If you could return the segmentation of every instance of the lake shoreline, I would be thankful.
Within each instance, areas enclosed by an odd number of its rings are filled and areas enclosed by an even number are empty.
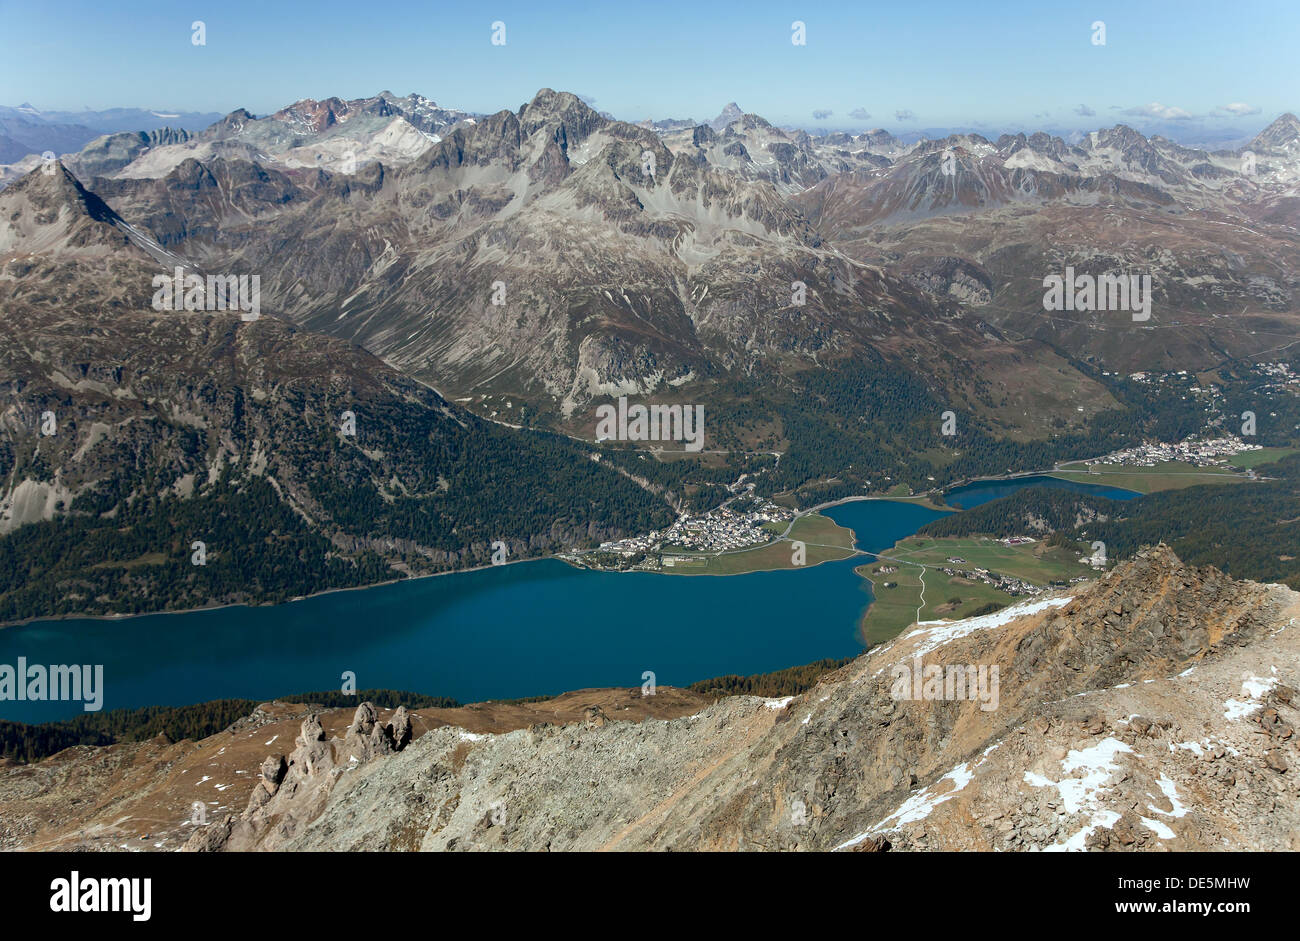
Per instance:
[[[762,569],[741,573],[720,573],[656,572],[590,568],[576,564],[558,554],[553,554],[512,560],[507,562],[419,574],[360,585],[325,589],[273,603],[224,603],[176,609],[165,609],[124,614],[91,614],[75,613],[41,616],[11,621],[0,622],[0,631],[15,627],[72,620],[121,621],[158,615],[178,615],[237,608],[257,609],[279,607],[343,592],[363,591],[450,575],[460,575],[513,565],[549,560],[562,562],[575,570],[622,574],[689,575],[729,578],[741,575],[790,570],[813,569],[837,560],[826,560],[807,566]],[[1026,477],[1042,476],[1069,482],[1069,478],[1055,477],[1060,467],[1054,467],[1050,470],[1021,472],[1004,475],[965,479],[918,494],[908,495],[855,495],[819,504],[796,512],[795,519],[814,514],[833,507],[864,501],[894,502],[921,506],[944,512],[963,512],[959,508],[933,503],[931,496],[975,484],[996,481],[1011,481]],[[853,555],[870,554],[856,548],[857,533],[850,529],[854,541]]]
[[[839,529],[837,536],[814,541],[840,544],[852,532],[853,548],[836,552],[840,559],[812,558],[799,577],[781,578],[778,569],[754,571],[751,579],[613,579],[548,556],[435,574],[479,574],[454,582],[423,576],[318,592],[293,605],[224,604],[158,614],[194,613],[192,620],[146,620],[148,615],[105,615],[79,620],[65,616],[0,634],[0,662],[24,655],[33,663],[101,663],[114,684],[106,708],[182,705],[225,698],[261,699],[288,689],[328,689],[350,670],[362,686],[444,695],[465,703],[532,696],[539,690],[618,686],[653,670],[664,685],[684,686],[705,677],[767,673],[820,659],[853,657],[862,651],[861,621],[877,598],[871,582],[855,570],[928,522],[948,515],[914,499],[845,500],[823,511]],[[0,717],[39,725],[73,715],[67,704],[4,704]],[[1037,484],[1100,492],[1064,481],[1041,479],[991,483],[953,497],[974,503]],[[830,524],[817,519],[805,535],[828,535]],[[387,588],[367,595],[342,594],[362,588]],[[553,564],[509,568],[527,561]]]

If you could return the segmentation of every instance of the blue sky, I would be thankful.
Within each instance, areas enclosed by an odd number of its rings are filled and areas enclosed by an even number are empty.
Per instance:
[[[516,107],[545,85],[590,96],[598,108],[630,121],[650,117],[712,118],[729,99],[780,124],[850,128],[880,126],[900,131],[949,126],[1090,128],[1124,122],[1142,128],[1237,126],[1252,133],[1283,111],[1300,109],[1300,71],[1293,67],[1300,42],[1300,1],[1264,0],[1227,4],[1185,0],[953,2],[767,2],[538,3],[294,2],[235,0],[64,2],[0,0],[0,103],[58,111],[121,106],[227,112],[241,106],[261,115],[299,98],[419,92],[443,105],[485,112]],[[791,44],[791,22],[806,22],[807,46]],[[494,19],[506,23],[506,46],[489,42]],[[1106,22],[1106,46],[1092,45],[1091,23]],[[192,21],[205,22],[207,45],[191,44]],[[1234,116],[1220,109],[1230,104],[1259,113]],[[863,108],[871,118],[849,116]]]

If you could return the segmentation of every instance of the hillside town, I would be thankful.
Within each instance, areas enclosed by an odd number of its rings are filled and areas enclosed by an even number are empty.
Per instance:
[[[793,511],[764,502],[759,508],[740,514],[724,506],[699,517],[679,519],[664,532],[663,544],[698,551],[713,552],[739,549],[769,541],[776,536],[763,527],[765,523],[785,521],[793,517]]]
[[[1228,435],[1211,439],[1191,437],[1176,443],[1144,443],[1135,447],[1117,451],[1087,462],[1089,466],[1101,464],[1146,467],[1153,467],[1166,462],[1182,462],[1197,466],[1221,465],[1226,457],[1242,453],[1261,449],[1260,445],[1246,443],[1238,436]]]
[[[1300,377],[1288,363],[1275,362],[1277,363],[1258,363],[1253,365],[1255,373],[1265,378],[1265,383],[1262,387],[1263,391],[1277,392],[1284,391],[1293,391],[1296,384],[1300,382]]]
[[[614,556],[625,562],[642,563],[638,566],[658,569],[658,559],[640,561],[667,548],[715,553],[744,549],[772,541],[778,535],[764,526],[769,523],[786,523],[794,517],[794,511],[759,497],[750,497],[746,511],[738,512],[725,505],[700,516],[683,515],[666,529],[603,543],[596,549],[589,552],[576,554],[573,560],[588,565],[597,565],[604,556]]]

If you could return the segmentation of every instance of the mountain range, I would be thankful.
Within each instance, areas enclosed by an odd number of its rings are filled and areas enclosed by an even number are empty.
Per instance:
[[[1045,134],[903,142],[884,131],[817,136],[783,130],[732,105],[709,125],[636,125],[604,117],[574,95],[545,89],[516,109],[472,117],[417,95],[299,101],[262,118],[239,109],[203,128],[151,128],[102,136],[52,163],[30,157],[0,174],[0,308],[6,321],[0,512],[0,551],[44,554],[56,577],[34,582],[22,568],[0,591],[0,618],[278,598],[486,561],[499,540],[517,557],[652,528],[687,508],[705,508],[741,473],[802,504],[1091,456],[1150,433],[1170,416],[1105,379],[1114,370],[1211,368],[1229,359],[1263,356],[1295,337],[1300,120],[1283,114],[1241,152],[1201,152],[1118,125],[1072,144]],[[689,464],[595,440],[594,408],[621,395],[657,404],[706,403],[706,453]],[[1045,313],[1041,280],[1069,266],[1082,272],[1145,271],[1155,283],[1151,324],[1136,324],[1126,312]],[[238,311],[159,311],[151,302],[157,276],[179,270],[204,277],[258,277],[261,318],[249,323]],[[251,528],[225,539],[262,547],[277,561],[256,577],[163,565],[224,518]],[[938,430],[944,413],[960,417],[961,437],[948,440]],[[343,411],[356,416],[356,440],[339,430]],[[56,416],[57,434],[40,432],[46,412]],[[529,495],[505,508],[502,492]]]
[[[116,108],[98,111],[87,109],[78,112],[60,111],[42,111],[25,102],[17,107],[0,106],[0,163],[14,163],[31,154],[42,154],[48,151],[60,154],[76,150],[100,136],[123,132],[146,133],[167,128],[184,131],[200,131],[221,118],[220,114],[208,113],[160,111],[132,108]]]

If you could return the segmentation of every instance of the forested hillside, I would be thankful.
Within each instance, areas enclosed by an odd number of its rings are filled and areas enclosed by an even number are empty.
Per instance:
[[[1111,560],[1129,557],[1142,547],[1165,541],[1188,563],[1215,566],[1238,578],[1300,586],[1300,454],[1260,468],[1274,479],[1242,484],[1206,485],[1163,491],[1124,501],[1047,488],[1027,488],[1009,496],[927,524],[917,534],[935,537],[961,537],[979,534],[1000,537],[1023,534],[1061,533],[1086,544],[1102,541]]]

